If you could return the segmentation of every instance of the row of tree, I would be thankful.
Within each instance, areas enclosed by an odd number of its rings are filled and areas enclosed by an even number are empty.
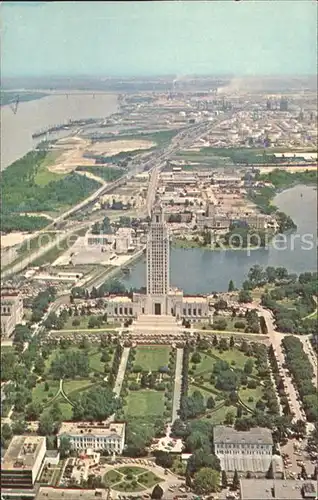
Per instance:
[[[318,409],[317,390],[312,381],[314,374],[312,366],[307,355],[304,351],[302,342],[297,337],[291,336],[283,337],[282,343],[285,353],[286,364],[292,375],[303,403],[305,412],[308,420],[314,423],[318,418]]]

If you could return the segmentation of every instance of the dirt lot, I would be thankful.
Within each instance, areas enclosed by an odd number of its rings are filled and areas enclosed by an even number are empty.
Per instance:
[[[103,141],[92,144],[90,140],[85,140],[79,137],[70,137],[72,138],[61,139],[57,144],[63,152],[54,165],[50,166],[49,170],[56,173],[65,174],[70,172],[78,166],[92,166],[96,162],[92,159],[84,158],[83,155],[85,152],[89,152],[93,154],[109,156],[115,155],[122,152],[127,152],[137,150],[148,149],[156,145],[153,142],[144,140],[129,140]]]
[[[13,233],[5,234],[1,235],[1,248],[8,248],[23,242],[28,234],[29,233],[19,232],[11,232]]]

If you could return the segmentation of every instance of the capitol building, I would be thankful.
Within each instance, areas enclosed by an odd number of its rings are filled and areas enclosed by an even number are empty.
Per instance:
[[[170,323],[181,324],[182,320],[186,320],[192,322],[208,322],[210,314],[209,309],[209,301],[207,297],[197,296],[184,296],[183,291],[170,286],[170,251],[169,230],[164,218],[163,208],[159,205],[153,209],[149,233],[147,238],[146,253],[146,271],[147,281],[145,294],[134,293],[132,298],[125,296],[111,296],[107,299],[106,308],[108,317],[118,321],[132,318],[134,320],[140,321],[159,320],[159,316],[168,320],[170,317]]]

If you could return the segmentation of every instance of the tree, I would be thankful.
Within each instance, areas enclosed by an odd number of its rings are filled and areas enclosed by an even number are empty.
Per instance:
[[[199,364],[201,361],[201,356],[199,352],[197,351],[195,351],[192,356],[191,358],[191,362],[196,363],[194,364]]]
[[[158,451],[156,454],[156,464],[166,469],[167,469],[171,468],[174,462],[174,459],[173,455],[167,452],[162,451]]]
[[[245,363],[244,368],[244,373],[248,375],[252,374],[253,369],[254,365],[253,361],[252,359],[248,359]]]
[[[161,499],[163,496],[163,490],[159,484],[157,484],[154,488],[151,494],[151,498],[155,500],[161,500]]]
[[[235,344],[234,337],[232,336],[230,337],[230,341],[229,345],[231,349],[234,348]]]
[[[232,488],[233,490],[237,490],[239,487],[240,486],[240,482],[238,472],[235,468],[232,484]]]
[[[67,455],[68,457],[69,452],[71,449],[71,443],[69,438],[65,436],[62,436],[60,440],[60,444],[59,448],[60,452],[60,455],[62,459],[66,458]]]
[[[265,479],[274,479],[274,472],[273,463],[272,460],[269,466],[268,470],[265,477],[267,478]]]
[[[213,397],[214,396],[210,396],[207,400],[207,401],[206,405],[208,409],[213,409],[215,406],[215,401]]]
[[[233,280],[231,279],[228,286],[228,292],[233,292],[235,290],[235,286]]]
[[[4,423],[1,428],[1,438],[5,439],[3,440],[8,440],[12,438],[13,432],[12,434],[12,430],[9,424],[5,423]]]
[[[228,483],[226,471],[224,470],[222,470],[222,489],[226,489],[228,487]]]
[[[72,322],[72,326],[76,327],[80,325],[80,319],[78,318],[74,318]]]
[[[14,435],[23,435],[25,432],[27,428],[27,425],[25,421],[21,419],[12,423],[12,431]]]
[[[25,413],[26,419],[31,421],[38,420],[39,417],[43,409],[41,404],[35,401],[32,401],[32,402],[28,404],[25,410]]]
[[[104,420],[117,411],[121,406],[120,402],[109,387],[101,387],[99,388],[90,390],[75,396],[75,406],[73,409],[73,416],[75,420],[102,421]]]
[[[143,456],[147,454],[147,448],[153,439],[155,434],[153,427],[142,421],[136,419],[134,420],[128,421],[127,425],[126,434],[126,445],[125,454],[129,456],[138,457]]]
[[[215,470],[205,467],[200,470],[194,474],[193,484],[193,488],[196,494],[207,494],[218,491],[219,479],[219,473]]]
[[[31,338],[31,332],[30,328],[24,325],[19,324],[15,326],[14,335],[14,342],[15,344],[28,342]]]
[[[233,411],[228,411],[225,416],[225,424],[228,425],[233,425],[233,424],[235,420],[235,413],[234,415]]]
[[[49,435],[53,433],[55,429],[54,420],[50,412],[46,410],[41,416],[39,420],[39,434],[42,435]]]
[[[247,290],[240,290],[238,298],[238,302],[243,303],[247,303],[252,302],[252,298],[251,293]]]

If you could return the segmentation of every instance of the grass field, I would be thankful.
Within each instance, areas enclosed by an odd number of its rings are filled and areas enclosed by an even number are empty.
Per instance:
[[[57,380],[47,380],[47,382],[49,386],[49,390],[45,392],[45,382],[41,382],[36,384],[32,391],[32,400],[35,402],[44,403],[44,404],[50,400],[55,396],[59,389],[59,381]]]
[[[158,371],[160,367],[167,366],[169,362],[169,358],[170,348],[166,346],[159,347],[155,346],[145,346],[141,347],[136,347],[136,356],[134,364],[136,366],[141,366],[144,371]]]
[[[61,151],[50,151],[39,167],[36,173],[35,179],[35,183],[39,186],[46,186],[49,182],[54,181],[52,182],[62,179],[66,174],[59,174],[49,171],[48,167],[54,164],[58,157],[61,156]]]
[[[104,367],[105,363],[101,361],[102,352],[96,347],[91,346],[89,349],[87,354],[89,358],[89,365],[92,370],[97,372],[104,373]],[[45,371],[46,375],[49,375],[51,365],[54,359],[64,351],[60,349],[55,349],[45,361],[46,370]],[[113,358],[111,354],[111,358],[108,364],[111,365]],[[72,349],[80,350],[80,348],[75,346]]]
[[[141,390],[134,392],[129,392],[126,401],[125,413],[128,418],[133,417],[162,416],[164,412],[165,408],[164,403],[164,394],[161,392],[149,390]]]
[[[239,396],[243,403],[247,406],[252,409],[255,409],[256,404],[258,400],[262,398],[263,394],[263,390],[261,386],[258,386],[256,389],[242,388],[239,391]],[[249,398],[253,398],[253,401],[248,401]]]
[[[212,423],[216,425],[223,424],[227,413],[230,412],[234,414],[235,417],[236,415],[237,410],[235,406],[224,406],[217,410],[208,417],[203,418],[203,420],[207,420]]]

